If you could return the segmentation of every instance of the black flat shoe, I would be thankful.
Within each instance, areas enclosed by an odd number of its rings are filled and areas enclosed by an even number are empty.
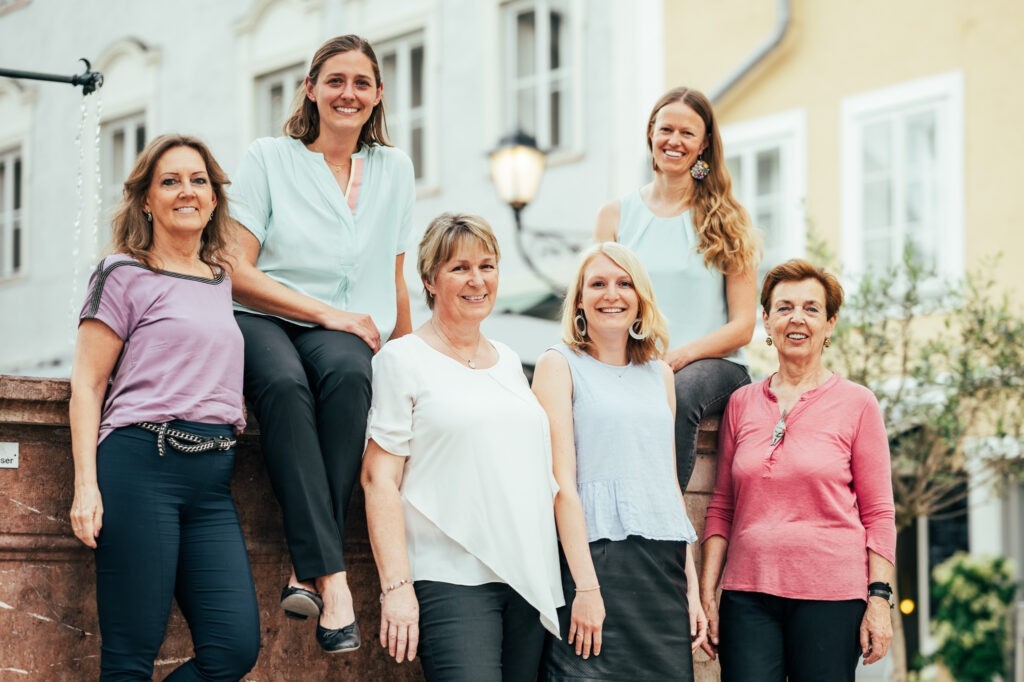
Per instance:
[[[314,616],[318,617],[322,611],[323,603],[321,596],[317,593],[298,586],[286,586],[282,591],[280,603],[287,617],[304,621],[309,617]]]
[[[357,622],[353,621],[350,625],[336,629],[326,629],[318,623],[316,630],[316,639],[320,647],[327,653],[338,653],[358,650],[361,643],[360,633]]]

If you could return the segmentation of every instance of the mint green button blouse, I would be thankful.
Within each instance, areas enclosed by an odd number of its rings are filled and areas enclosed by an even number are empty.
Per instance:
[[[301,141],[288,137],[260,138],[251,144],[233,179],[230,196],[232,216],[255,236],[262,246],[255,267],[287,287],[342,310],[371,315],[383,340],[389,337],[396,323],[395,258],[412,247],[412,212],[415,195],[414,172],[410,159],[397,148],[363,145],[353,157],[353,167],[361,157],[363,169],[355,207],[352,211],[321,153],[309,151]],[[262,314],[236,303],[235,310]],[[308,327],[310,323],[291,321]]]

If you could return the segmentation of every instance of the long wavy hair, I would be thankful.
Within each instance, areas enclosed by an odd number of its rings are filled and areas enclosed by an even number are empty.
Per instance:
[[[139,155],[135,164],[123,186],[123,197],[112,218],[112,252],[127,254],[148,266],[152,266],[150,251],[153,240],[153,226],[145,217],[144,206],[157,164],[165,153],[177,147],[188,147],[196,151],[203,160],[217,203],[211,219],[204,229],[198,257],[210,267],[221,267],[228,261],[227,251],[228,239],[231,222],[226,188],[230,183],[228,177],[205,144],[196,137],[177,134],[160,135],[150,141]]]
[[[369,42],[357,35],[349,34],[330,39],[317,50],[311,61],[307,76],[311,83],[316,84],[324,63],[333,56],[355,50],[359,51],[368,58],[371,63],[377,88],[383,84],[377,56]],[[297,89],[293,102],[293,111],[283,128],[284,134],[301,141],[307,145],[313,143],[320,135],[320,121],[316,102],[310,100],[306,95],[306,86],[304,82]],[[373,145],[392,146],[388,138],[383,97],[373,108],[369,118],[360,131],[359,141],[361,145]]]
[[[630,363],[641,364],[661,357],[667,349],[669,337],[667,323],[656,303],[653,287],[649,275],[639,259],[630,249],[616,242],[605,242],[595,244],[582,253],[575,277],[570,284],[563,302],[561,320],[562,341],[572,349],[583,352],[593,344],[588,334],[581,333],[575,322],[576,315],[582,312],[580,308],[586,270],[592,260],[603,254],[629,275],[638,299],[638,318],[640,322],[638,333],[647,337],[639,341],[631,336],[627,340],[627,357]]]
[[[753,227],[748,213],[733,195],[731,178],[725,160],[721,138],[711,103],[702,92],[688,87],[677,87],[666,92],[655,104],[650,113],[647,129],[646,143],[652,154],[652,168],[656,173],[661,172],[653,158],[652,136],[658,112],[668,105],[679,101],[694,110],[704,122],[707,144],[701,156],[710,165],[710,173],[703,181],[694,181],[691,209],[698,239],[697,251],[703,254],[705,266],[712,265],[723,273],[732,274],[756,268],[761,256],[761,246],[758,234]]]

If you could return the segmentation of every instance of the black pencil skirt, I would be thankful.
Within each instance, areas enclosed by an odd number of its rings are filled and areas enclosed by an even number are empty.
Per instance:
[[[605,607],[606,617],[603,625],[601,654],[584,659],[566,642],[575,587],[563,554],[562,559],[562,581],[567,604],[558,611],[562,641],[548,635],[539,679],[549,682],[616,681],[671,681],[692,682],[693,666],[690,647],[689,620],[685,572],[686,542],[648,540],[635,535],[620,541],[599,540],[589,544]]]

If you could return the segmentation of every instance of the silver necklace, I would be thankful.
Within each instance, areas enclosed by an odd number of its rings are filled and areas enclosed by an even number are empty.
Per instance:
[[[448,347],[456,357],[466,363],[471,369],[476,369],[475,359],[478,354],[482,338],[482,335],[479,335],[474,354],[468,359],[464,358],[455,346],[451,343],[447,337],[439,328],[432,317],[430,323],[435,332]]]

